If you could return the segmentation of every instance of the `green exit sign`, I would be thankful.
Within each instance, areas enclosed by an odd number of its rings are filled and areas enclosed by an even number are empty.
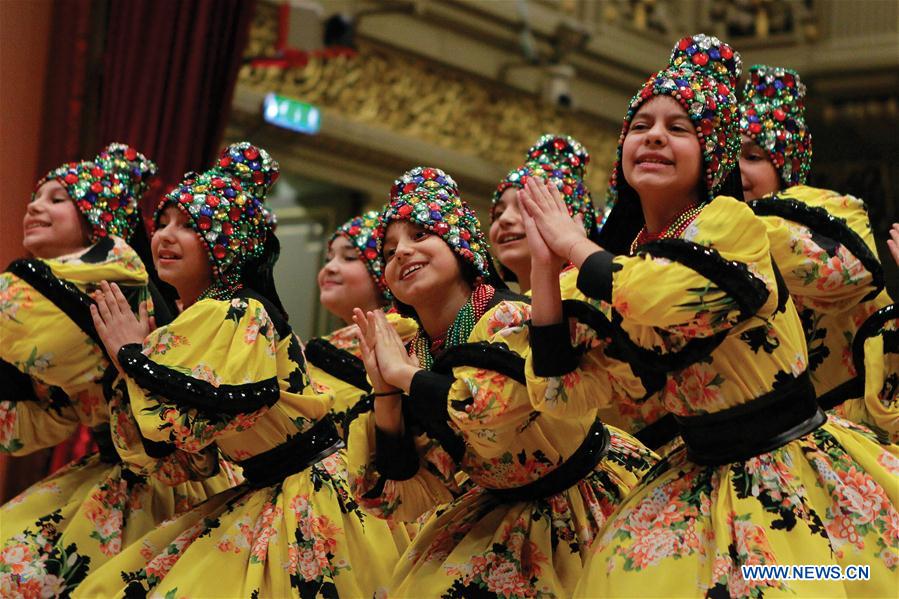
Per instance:
[[[316,106],[291,98],[270,93],[265,96],[263,107],[263,113],[265,121],[274,125],[306,134],[315,134],[320,130],[321,112]]]

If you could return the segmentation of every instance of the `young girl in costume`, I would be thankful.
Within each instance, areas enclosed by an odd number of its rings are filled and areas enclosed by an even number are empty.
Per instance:
[[[318,390],[335,396],[331,411],[341,436],[345,438],[344,425],[347,418],[353,418],[363,406],[354,410],[355,406],[370,395],[371,389],[360,355],[357,327],[352,320],[354,307],[370,312],[388,306],[392,299],[384,281],[377,253],[377,244],[373,234],[378,223],[379,211],[369,211],[346,222],[337,229],[329,241],[326,262],[317,275],[321,304],[330,312],[342,320],[346,326],[323,337],[310,339],[306,344],[305,351],[309,375]],[[410,340],[418,329],[413,319],[403,317],[395,311],[388,311],[386,317],[405,341]]]
[[[161,278],[177,288],[185,309],[173,322],[146,335],[144,323],[122,309],[117,290],[108,288],[94,316],[107,349],[116,356],[142,431],[151,439],[170,442],[195,453],[213,442],[242,468],[247,483],[216,496],[146,536],[87,580],[75,596],[173,596],[248,597],[367,596],[384,584],[398,557],[386,523],[364,516],[350,496],[346,481],[342,443],[329,412],[332,398],[312,392],[300,341],[290,327],[274,286],[272,272],[279,248],[262,201],[278,175],[278,166],[265,151],[244,141],[228,147],[210,171],[189,174],[156,208],[153,247]]]
[[[91,428],[100,452],[75,461],[0,507],[0,596],[48,596],[68,593],[91,571],[163,521],[235,483],[227,471],[202,483],[189,481],[214,473],[218,454],[192,458],[168,445],[143,440],[126,405],[111,384],[115,371],[90,320],[91,295],[103,280],[115,281],[127,296],[129,313],[150,299],[148,272],[135,250],[126,241],[141,224],[138,202],[157,166],[127,145],[112,143],[92,160],[64,164],[38,181],[24,220],[23,248],[33,257],[14,261],[0,277],[0,450],[19,456],[64,442],[81,423]]]
[[[899,414],[892,399],[880,400],[864,391],[863,360],[862,353],[852,351],[855,334],[870,315],[892,303],[887,293],[866,207],[859,198],[805,185],[812,159],[812,138],[805,121],[805,87],[796,71],[758,64],[750,68],[740,107],[742,146],[740,166],[745,195],[751,208],[767,225],[773,255],[802,319],[809,350],[809,370],[821,408],[880,430],[897,440]],[[872,322],[871,333],[881,327]]]
[[[611,188],[614,205],[600,237],[601,247],[580,237],[560,202],[537,189],[524,202],[547,249],[579,266],[578,287],[631,339],[635,350],[671,370],[662,401],[676,417],[686,447],[666,457],[608,520],[574,596],[585,597],[661,596],[710,597],[889,595],[895,582],[899,452],[895,446],[881,446],[871,434],[839,419],[828,419],[817,405],[807,370],[807,356],[799,318],[772,262],[765,226],[746,204],[726,194],[740,195],[738,117],[733,88],[739,73],[739,56],[719,40],[701,34],[679,40],[668,68],[651,77],[631,101],[624,123]],[[753,580],[740,567],[765,564],[870,565],[870,581]],[[534,308],[559,299],[535,291]],[[580,372],[587,385],[595,370],[586,359]]]
[[[590,193],[584,182],[590,155],[580,143],[568,136],[544,135],[528,150],[524,164],[512,170],[498,186],[493,195],[489,236],[493,254],[501,266],[501,272],[518,282],[523,292],[530,295],[531,263],[532,259],[518,195],[525,187],[528,180],[535,177],[553,182],[559,191],[572,217],[583,223],[586,236],[595,235],[596,213]],[[633,397],[621,393],[618,401],[600,409],[599,416],[606,423],[622,429],[633,435],[650,449],[658,450],[676,437],[677,431],[673,418],[662,407],[658,394],[666,380],[662,374],[637,370],[633,377],[640,378],[639,396]],[[577,272],[570,264],[562,269],[561,279],[563,300],[586,300],[576,286]],[[576,307],[572,301],[567,301],[569,309]]]
[[[355,314],[362,333],[362,354],[375,392],[374,410],[350,423],[351,483],[361,504],[375,514],[409,519],[449,500],[423,526],[395,571],[389,596],[453,597],[479,595],[548,597],[569,595],[578,578],[586,551],[607,516],[654,461],[654,455],[624,433],[604,426],[597,418],[592,397],[609,389],[583,389],[572,376],[558,381],[566,400],[546,402],[541,377],[565,367],[572,356],[555,348],[559,339],[568,340],[568,327],[542,328],[524,298],[489,284],[487,245],[472,211],[463,201],[452,178],[438,169],[417,167],[395,182],[379,228],[379,245],[387,283],[401,311],[414,315],[420,327],[408,350],[381,313]],[[440,443],[442,453],[426,453],[413,441],[419,432]],[[475,487],[453,500],[456,472],[462,471]],[[544,353],[530,352],[528,339],[537,335]]]

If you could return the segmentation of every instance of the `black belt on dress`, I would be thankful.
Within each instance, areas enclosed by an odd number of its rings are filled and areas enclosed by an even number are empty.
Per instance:
[[[109,424],[105,424],[92,428],[90,431],[91,436],[98,448],[98,453],[100,457],[100,461],[107,464],[117,464],[121,462],[121,458],[116,449],[111,434],[111,430]]]
[[[289,438],[283,443],[274,448],[237,463],[242,468],[244,477],[252,487],[264,487],[273,485],[296,473],[304,470],[339,450],[344,446],[330,415],[327,415],[306,431]]]
[[[828,419],[816,401],[814,389],[808,373],[804,373],[768,393],[744,404],[714,413],[689,417],[675,416],[687,449],[689,459],[698,464],[714,466],[743,461],[773,450],[809,433],[821,426]]]
[[[503,502],[522,502],[539,500],[562,492],[572,487],[589,475],[608,452],[610,444],[610,435],[608,430],[598,418],[591,427],[582,443],[574,453],[558,467],[539,479],[519,487],[503,489],[485,489],[493,496]]]

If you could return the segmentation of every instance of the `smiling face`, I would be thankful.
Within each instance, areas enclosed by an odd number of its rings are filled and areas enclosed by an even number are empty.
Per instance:
[[[626,180],[640,196],[664,194],[681,198],[690,198],[691,203],[695,203],[698,199],[703,166],[699,142],[694,126],[683,107],[670,96],[657,96],[642,105],[631,121],[622,149],[622,169]]]
[[[424,303],[441,300],[441,296],[447,288],[457,285],[462,278],[459,260],[451,248],[442,238],[418,225],[408,221],[395,221],[388,226],[382,248],[385,264],[385,277],[388,287],[398,300],[415,308]]]
[[[329,245],[326,261],[316,277],[320,290],[320,301],[329,312],[346,321],[351,317],[353,308],[358,307],[364,310],[371,310],[383,304],[383,299],[358,251],[344,235],[337,235]]]
[[[159,216],[157,227],[151,240],[151,249],[155,266],[160,279],[176,287],[183,299],[191,294],[184,291],[197,289],[201,292],[212,285],[212,269],[206,247],[190,224],[188,216],[174,205],[168,205]]]
[[[37,191],[32,201],[28,204],[23,223],[23,248],[35,257],[47,259],[55,258],[75,252],[89,245],[90,226],[80,213],[64,187],[56,179],[45,182]]]
[[[771,161],[767,152],[748,136],[744,135],[741,138],[741,154],[739,163],[745,201],[754,200],[779,190],[781,181],[777,171]]]
[[[492,210],[492,221],[489,231],[489,239],[494,255],[501,264],[516,274],[529,270],[531,258],[520,210],[517,194],[517,188],[511,187],[504,191]]]

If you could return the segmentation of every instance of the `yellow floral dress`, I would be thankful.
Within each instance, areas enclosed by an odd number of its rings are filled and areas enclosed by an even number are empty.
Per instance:
[[[667,380],[663,373],[641,367],[638,362],[623,367],[619,366],[615,375],[619,380],[623,377],[629,377],[633,379],[630,393],[620,393],[612,403],[604,405],[599,405],[598,416],[605,423],[633,435],[645,446],[661,455],[665,455],[672,446],[677,444],[678,433],[676,423],[673,417],[664,407],[661,400],[661,393]],[[560,275],[561,296],[563,300],[563,308],[570,318],[578,320],[586,308],[582,303],[590,301],[577,287],[578,269],[570,264]],[[612,343],[605,331],[597,332],[606,337],[606,357],[611,358],[610,352],[615,355],[616,344]],[[619,359],[624,360],[624,355],[618,354]]]
[[[129,395],[143,433],[152,440],[172,442],[186,451],[197,452],[215,441],[223,453],[241,466],[247,483],[222,493],[151,532],[91,576],[77,589],[75,597],[151,596],[156,597],[250,597],[369,596],[384,585],[399,556],[386,523],[364,514],[353,500],[347,485],[343,444],[330,417],[331,396],[313,393],[299,339],[267,300],[245,289],[229,300],[205,298],[192,305],[167,326],[157,329],[140,345],[125,346],[118,355],[126,373]]]
[[[51,260],[16,260],[0,277],[0,381],[0,450],[19,456],[65,441],[81,423],[93,429],[101,451],[77,460],[31,487],[0,508],[0,596],[48,596],[67,593],[92,571],[162,521],[180,513],[236,483],[227,465],[212,479],[195,482],[215,472],[219,460],[217,453],[192,459],[168,445],[150,443],[141,437],[129,409],[112,410],[120,391],[107,384],[114,372],[92,325],[87,294],[102,280],[117,282],[134,305],[147,297],[147,274],[137,254],[119,238],[107,237],[79,253]],[[112,441],[111,427],[130,443],[120,454]]]
[[[355,325],[349,325],[321,338],[313,338],[306,343],[305,352],[308,373],[316,392],[330,395],[334,397],[331,413],[341,438],[346,439],[345,424],[362,412],[371,408],[371,387],[363,364]],[[394,311],[388,311],[386,317],[406,344],[417,332],[417,324],[413,319],[404,317]],[[411,522],[401,523],[388,519],[398,551],[402,553],[408,546],[410,537],[417,533],[417,525]]]
[[[850,420],[863,423],[877,433],[881,439],[889,440],[893,443],[899,443],[899,311],[894,303],[879,310],[869,317],[859,329],[853,342],[853,358],[859,378],[863,381],[863,396],[861,400],[847,401],[838,408]]]
[[[767,225],[773,255],[802,319],[809,351],[809,370],[822,407],[860,423],[870,424],[864,416],[863,381],[858,375],[852,356],[852,342],[857,330],[872,313],[892,303],[884,287],[883,269],[879,262],[866,207],[857,197],[802,185],[748,203]]]
[[[372,411],[362,414],[350,424],[350,484],[363,508],[377,515],[410,520],[442,503],[420,530],[394,572],[389,597],[460,597],[464,596],[533,597],[567,597],[580,576],[587,550],[609,514],[655,461],[655,456],[627,434],[602,425],[597,419],[592,390],[581,385],[576,374],[537,377],[529,340],[530,307],[516,296],[497,291],[484,314],[478,319],[466,342],[446,350],[430,370],[417,373],[404,408],[407,436],[395,439],[377,431]],[[459,497],[456,472],[463,471],[475,485]],[[549,335],[541,346],[549,349],[554,341],[570,342],[567,324],[560,337]],[[424,430],[426,434],[416,438],[413,429]]]
[[[706,205],[680,237],[642,244],[634,256],[613,256],[606,251],[594,253],[581,267],[578,286],[599,305],[603,305],[634,343],[633,351],[671,370],[661,401],[678,419],[686,445],[661,461],[606,523],[575,597],[646,597],[893,596],[896,582],[899,485],[899,447],[879,443],[871,432],[833,415],[827,419],[817,406],[807,371],[807,357],[801,323],[787,291],[776,280],[765,225],[746,204],[722,195]],[[870,581],[753,580],[744,576],[740,566],[808,564],[835,566],[870,565]]]

